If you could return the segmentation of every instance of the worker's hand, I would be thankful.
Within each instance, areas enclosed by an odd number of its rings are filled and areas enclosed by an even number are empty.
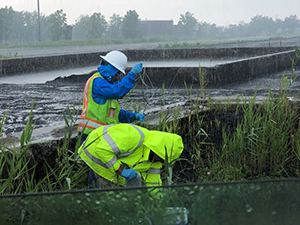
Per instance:
[[[137,172],[133,169],[123,169],[123,172],[122,170],[121,176],[129,180],[134,179],[132,178],[136,178],[137,174]]]
[[[140,73],[141,71],[142,73],[143,66],[141,62],[136,64],[135,64],[131,70],[131,72],[132,72],[136,75]]]
[[[145,115],[141,113],[137,113],[135,116],[135,119],[139,121],[144,122],[145,119]]]

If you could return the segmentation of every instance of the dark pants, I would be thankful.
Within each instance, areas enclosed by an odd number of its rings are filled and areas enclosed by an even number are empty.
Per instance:
[[[89,171],[88,184],[88,188],[90,189],[99,188],[99,183],[98,185],[97,179],[95,175],[95,172],[90,168],[89,167]]]
[[[88,185],[89,190],[90,189],[97,188],[99,187],[96,176],[95,175],[94,171],[90,168],[89,169]],[[89,136],[86,134],[82,134],[80,142],[81,146],[82,144],[86,139]],[[80,139],[81,132],[80,133],[79,131],[78,136]]]

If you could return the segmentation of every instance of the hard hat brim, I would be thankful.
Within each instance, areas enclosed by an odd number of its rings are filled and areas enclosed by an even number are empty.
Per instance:
[[[115,65],[114,63],[110,62],[110,60],[106,60],[108,59],[104,56],[100,55],[101,58],[105,60],[113,66],[120,71],[125,75],[126,75],[125,70],[122,69]]]

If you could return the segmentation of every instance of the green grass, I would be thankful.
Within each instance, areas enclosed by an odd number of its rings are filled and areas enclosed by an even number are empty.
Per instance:
[[[0,55],[0,60],[3,59],[5,59],[18,58],[23,57],[17,53],[19,52],[14,53],[13,55],[10,53],[5,54],[7,55]]]
[[[30,42],[16,43],[0,44],[0,49],[8,49],[29,48],[34,48],[32,49],[39,48],[60,47],[86,46],[102,46],[120,44],[146,43],[165,42],[171,42],[180,40],[182,40],[178,38],[160,37],[149,37],[147,38],[125,39],[117,39],[107,38],[91,40],[68,40],[52,41]]]
[[[258,104],[256,100],[256,94],[250,97],[244,96],[238,96],[234,102],[227,101],[212,101],[210,98],[207,103],[212,113],[200,113],[196,111],[180,123],[181,127],[179,134],[183,137],[186,144],[185,152],[188,151],[185,157],[190,159],[190,167],[184,170],[191,169],[197,178],[195,181],[199,182],[220,181],[229,181],[249,179],[295,177],[299,177],[300,164],[299,159],[300,107],[300,103],[290,101],[288,89],[298,77],[294,75],[295,64],[299,59],[299,51],[296,47],[296,58],[292,60],[292,76],[288,78],[284,73],[281,80],[281,89],[279,93],[274,94],[269,90],[269,94],[262,103]],[[224,124],[224,116],[229,115],[232,114],[231,119],[235,119],[236,125],[230,124]],[[221,140],[214,140],[217,133]],[[243,115],[242,118],[237,118],[239,113]],[[203,103],[199,99],[199,104]],[[220,116],[211,116],[211,114]]]
[[[147,43],[157,43],[157,48],[185,48],[200,47],[217,44],[243,43],[244,42],[253,42],[265,40],[272,40],[285,39],[282,37],[268,37],[264,39],[260,38],[254,39],[239,39],[231,37],[204,37],[200,38],[172,37],[142,37],[144,38],[128,39],[118,39],[106,38],[91,40],[66,40],[54,41],[28,42],[16,43],[10,42],[6,44],[0,44],[0,49],[7,49],[11,50],[15,49],[15,51],[11,53],[4,55],[0,55],[0,59],[23,57],[17,52],[19,48],[31,49],[44,48],[61,47],[96,46],[103,46],[121,44]]]

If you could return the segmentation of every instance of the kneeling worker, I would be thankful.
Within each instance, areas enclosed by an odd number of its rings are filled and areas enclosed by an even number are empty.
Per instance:
[[[170,165],[180,156],[183,150],[183,145],[182,138],[176,134],[158,131],[151,131],[145,128],[135,125],[123,123],[125,124],[108,125],[100,127],[90,133],[88,137],[78,150],[79,155],[85,162],[96,174],[96,176],[101,183],[103,181],[112,184],[113,183],[119,186],[124,186],[126,179],[130,180],[136,177],[138,172],[141,174],[143,181],[146,186],[158,186],[162,184],[160,173],[163,163],[166,159]]]

